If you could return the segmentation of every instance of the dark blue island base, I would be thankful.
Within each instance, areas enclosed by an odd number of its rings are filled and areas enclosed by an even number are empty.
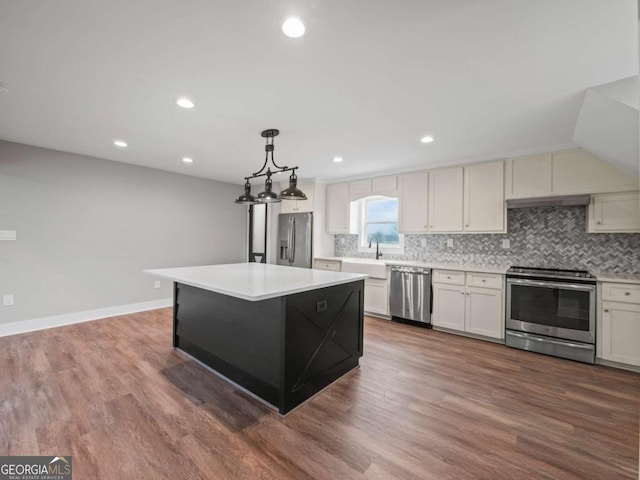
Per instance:
[[[280,414],[284,415],[357,366],[363,353],[364,280],[259,301],[250,301],[174,282],[174,313],[173,346],[189,354],[223,376],[277,408]]]

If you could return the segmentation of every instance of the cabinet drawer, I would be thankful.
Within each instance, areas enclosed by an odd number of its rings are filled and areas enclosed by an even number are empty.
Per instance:
[[[440,283],[458,285],[465,285],[465,272],[457,271],[438,270],[434,270],[433,275],[433,283]]]
[[[632,284],[602,283],[602,290],[603,300],[607,300],[621,302],[640,303],[640,285]]]
[[[338,272],[341,271],[341,263],[337,261],[316,260],[315,263],[315,268],[318,269],[323,270],[334,271]]]
[[[466,285],[469,286],[490,288],[497,289],[502,289],[503,284],[502,279],[502,275],[498,274],[491,274],[472,272],[468,272],[466,275]]]

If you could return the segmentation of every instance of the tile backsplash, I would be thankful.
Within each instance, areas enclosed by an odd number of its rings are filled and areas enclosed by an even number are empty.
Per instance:
[[[640,234],[586,234],[586,207],[543,207],[508,210],[508,234],[405,234],[405,251],[403,255],[384,254],[382,258],[398,260],[421,260],[442,263],[468,263],[478,265],[507,266],[512,265],[575,269],[584,269],[594,272],[629,273],[640,274]],[[369,253],[358,253],[357,248],[357,235],[335,235],[335,256],[364,257],[374,257]],[[502,239],[510,239],[510,249],[502,249]],[[453,247],[447,247],[447,239],[453,239]],[[422,239],[426,240],[427,247],[421,247]]]

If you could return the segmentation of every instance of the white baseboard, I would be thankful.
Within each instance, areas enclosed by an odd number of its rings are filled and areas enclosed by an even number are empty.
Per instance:
[[[168,307],[173,306],[173,299],[169,298],[132,304],[103,308],[99,309],[73,313],[22,321],[18,321],[5,324],[0,324],[0,337],[24,333],[94,320],[144,311]]]

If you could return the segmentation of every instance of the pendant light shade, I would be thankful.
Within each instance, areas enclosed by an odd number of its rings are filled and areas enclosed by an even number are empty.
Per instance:
[[[307,200],[306,195],[301,190],[297,188],[297,177],[294,170],[290,176],[289,183],[289,187],[283,190],[280,194],[281,200]]]
[[[251,205],[257,203],[256,199],[251,193],[251,183],[247,180],[245,184],[244,189],[245,189],[244,194],[240,195],[235,201],[236,205],[237,204]]]
[[[307,200],[306,196],[301,190],[297,188],[297,177],[295,172],[298,167],[279,166],[274,159],[274,137],[279,135],[279,129],[268,129],[261,132],[261,136],[266,139],[265,152],[265,159],[262,168],[258,171],[249,176],[245,177],[245,193],[239,196],[235,201],[236,204],[275,203],[284,200]],[[291,171],[289,187],[283,190],[280,194],[273,192],[271,176],[275,173],[281,173],[287,171]],[[249,180],[254,178],[266,176],[265,190],[257,195],[256,197],[252,196],[250,190],[251,186]],[[269,162],[273,165],[274,169],[272,172]]]
[[[281,202],[279,195],[275,192],[272,191],[272,185],[271,174],[268,170],[267,179],[265,183],[265,191],[258,194],[256,199],[260,203],[272,203]]]

